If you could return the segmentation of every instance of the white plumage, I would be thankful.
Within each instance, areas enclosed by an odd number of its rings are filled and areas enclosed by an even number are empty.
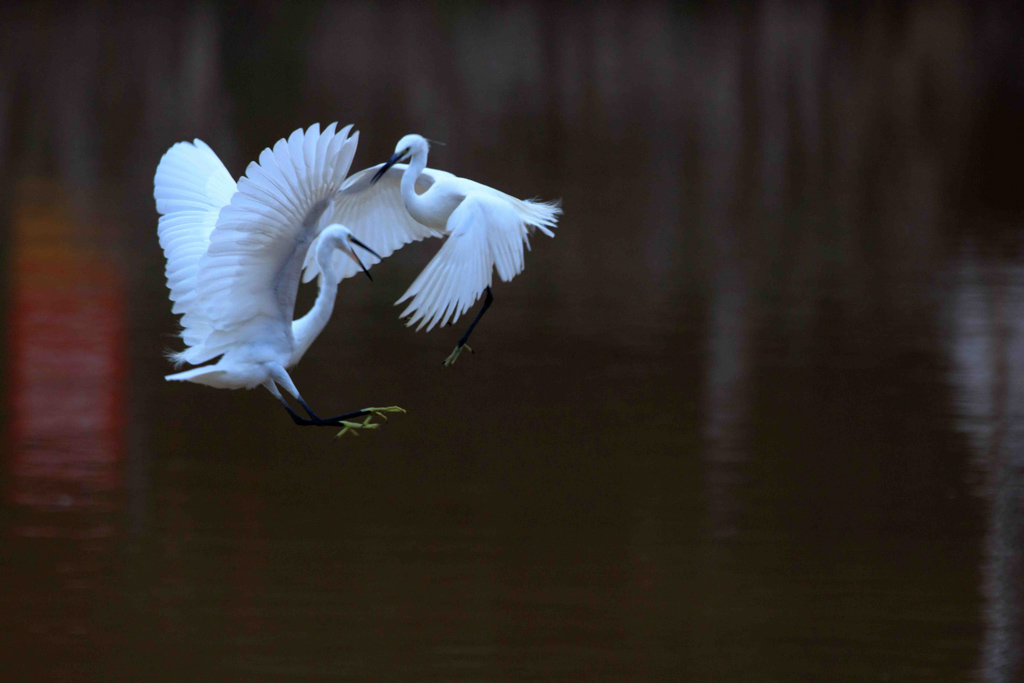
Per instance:
[[[441,237],[443,233],[417,222],[406,209],[399,190],[405,168],[405,164],[399,164],[390,169],[381,181],[371,185],[371,179],[383,164],[356,172],[346,180],[335,202],[331,220],[346,225],[358,239],[362,240],[384,259],[406,244],[429,237]],[[440,178],[455,178],[451,174],[427,168],[417,179],[415,188],[417,192],[425,192]],[[352,262],[338,254],[334,258],[334,265],[343,279],[359,272]],[[308,283],[320,273],[311,251],[305,259],[303,281]],[[367,266],[378,262],[371,258],[366,261]]]
[[[161,160],[154,179],[154,194],[160,218],[157,232],[167,260],[167,277],[174,313],[182,313],[182,335],[187,349],[174,354],[175,361],[199,364],[219,357],[218,362],[167,376],[171,381],[189,381],[221,388],[251,388],[261,384],[284,404],[298,424],[340,424],[343,419],[382,410],[370,409],[323,420],[314,415],[299,394],[285,368],[295,365],[325,326],[333,310],[340,273],[331,265],[334,254],[343,254],[359,264],[353,245],[367,248],[344,226],[332,220],[332,203],[347,174],[358,142],[358,134],[349,135],[351,125],[337,132],[333,123],[321,133],[316,123],[304,132],[300,129],[261,153],[259,161],[251,163],[237,185],[213,151],[199,140],[174,144]],[[314,307],[301,319],[293,320],[300,270],[308,251],[312,253],[320,271],[320,288]],[[310,414],[310,419],[297,417],[282,397],[275,383],[296,398]],[[309,247],[318,238],[316,250]]]
[[[464,186],[474,182],[458,179],[465,189],[466,195],[446,220],[448,239],[440,250],[397,303],[410,302],[401,317],[409,316],[409,325],[418,324],[417,331],[425,326],[428,331],[438,324],[453,323],[476,301],[491,284],[493,270],[507,283],[524,269],[524,246],[528,248],[528,227],[521,213],[506,199],[480,192],[474,193],[474,188]],[[550,223],[537,223],[547,236],[554,236],[546,227],[555,225],[553,218]]]
[[[183,142],[175,144],[163,157],[156,172],[154,190],[157,211],[162,214],[158,229],[159,240],[167,261],[166,274],[174,314],[181,313],[182,337],[189,348],[200,345],[212,329],[208,318],[197,305],[197,280],[200,259],[205,253],[220,210],[229,203],[237,185],[215,153],[202,141],[196,139],[194,143]]]
[[[325,326],[334,307],[338,281],[366,268],[354,251],[354,245],[364,248],[370,266],[408,243],[432,236],[448,236],[447,241],[398,302],[410,301],[403,314],[418,330],[457,320],[486,291],[487,297],[481,310],[444,365],[452,364],[492,299],[490,286],[494,269],[504,282],[522,272],[529,234],[536,228],[551,237],[561,210],[558,204],[520,200],[478,183],[426,167],[429,144],[418,134],[403,137],[389,162],[361,171],[345,181],[359,138],[348,126],[337,132],[333,123],[322,132],[316,123],[304,132],[300,129],[261,153],[236,184],[214,152],[200,140],[173,145],[160,161],[154,180],[159,239],[167,261],[167,280],[174,312],[180,314],[185,349],[172,355],[175,361],[195,365],[217,361],[167,376],[167,380],[195,382],[221,388],[251,388],[261,384],[279,399],[298,424],[340,424],[352,416],[394,411],[389,409],[366,409],[324,420],[316,416],[299,394],[286,370],[297,363]],[[319,275],[319,293],[312,309],[300,319],[292,320],[302,267],[307,281]],[[311,416],[300,418],[282,397],[278,384],[291,394]]]
[[[397,303],[409,302],[401,316],[409,318],[408,324],[429,330],[439,324],[454,323],[486,291],[488,295],[483,308],[444,365],[448,366],[457,358],[475,324],[491,302],[492,273],[495,269],[503,282],[511,280],[524,269],[524,248],[529,249],[529,234],[536,228],[551,238],[561,210],[560,203],[521,200],[477,182],[425,167],[430,144],[420,135],[406,135],[396,146],[396,151],[388,162],[356,173],[344,185],[334,207],[333,220],[344,223],[360,239],[384,257],[405,244],[432,236],[448,236],[447,241]],[[308,256],[304,278],[308,281],[320,271]],[[355,272],[350,264],[338,264],[346,277]],[[396,162],[409,159],[408,165]]]

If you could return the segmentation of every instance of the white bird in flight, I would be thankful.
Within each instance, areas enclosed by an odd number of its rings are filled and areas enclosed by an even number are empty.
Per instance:
[[[407,243],[432,236],[448,236],[447,241],[396,304],[412,299],[400,317],[409,317],[408,324],[429,330],[438,324],[453,323],[485,292],[483,306],[443,365],[448,368],[457,359],[477,323],[493,302],[491,288],[492,272],[495,268],[502,281],[509,281],[524,269],[524,247],[529,248],[528,235],[536,228],[551,238],[561,209],[559,200],[548,203],[519,199],[479,183],[426,167],[429,144],[421,135],[405,135],[397,144],[388,162],[360,171],[346,181],[334,205],[332,220],[347,225],[355,236],[385,257]],[[306,258],[304,280],[309,281],[321,271],[311,252]],[[357,272],[352,263],[345,263],[340,254],[333,255],[334,265],[346,277]]]
[[[364,409],[329,418],[319,418],[301,396],[288,373],[322,331],[332,313],[343,269],[336,268],[332,257],[339,256],[365,271],[354,248],[360,247],[378,259],[382,258],[339,222],[330,220],[337,194],[347,174],[358,143],[358,133],[349,136],[351,125],[337,132],[333,123],[321,133],[316,123],[304,133],[301,128],[262,152],[258,162],[251,163],[237,185],[215,153],[202,141],[176,143],[161,159],[154,180],[155,207],[161,215],[157,233],[167,261],[166,275],[174,312],[181,313],[182,336],[187,348],[172,355],[174,361],[197,365],[220,357],[217,362],[167,376],[170,381],[187,381],[226,389],[251,388],[262,384],[282,403],[297,425],[345,426],[345,430],[378,426],[370,422],[371,415],[402,411],[395,406]],[[293,320],[300,270],[308,251],[319,268],[319,292],[312,309],[303,317]],[[297,400],[310,417],[299,417],[278,390],[278,385]],[[362,424],[350,420],[367,415]]]

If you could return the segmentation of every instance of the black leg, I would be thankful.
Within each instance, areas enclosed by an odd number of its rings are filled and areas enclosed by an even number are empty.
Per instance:
[[[310,416],[310,419],[304,418],[298,415],[282,397],[281,402],[295,423],[300,426],[328,426],[335,427],[339,426],[341,421],[370,414],[371,411],[363,410],[356,411],[346,414],[324,419],[317,417],[306,403],[300,399],[301,404]]]
[[[318,418],[305,401],[301,399],[297,399],[315,423],[330,426],[337,426],[341,421],[363,416],[370,414],[371,411],[365,410],[359,410],[348,413],[327,418]]]
[[[483,305],[465,333],[458,342],[457,346],[459,347],[464,346],[467,342],[469,337],[480,320],[493,302],[493,296],[489,285],[486,289],[486,296]]]
[[[453,364],[460,354],[463,347],[467,348],[472,354],[472,350],[467,344],[468,339],[478,323],[493,302],[493,296],[489,285],[486,289],[486,296],[483,305],[465,333],[460,339],[452,353],[446,359],[443,363],[443,367],[447,368]]]
[[[312,421],[298,415],[282,397],[279,400],[296,424],[299,425],[304,426],[312,424]]]

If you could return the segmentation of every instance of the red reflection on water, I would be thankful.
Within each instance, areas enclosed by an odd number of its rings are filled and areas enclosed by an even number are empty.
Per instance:
[[[21,515],[12,532],[24,536],[108,536],[112,531],[108,522],[84,519],[82,515],[45,514],[49,512],[108,512],[113,506],[112,494],[122,488],[124,417],[123,371],[125,339],[123,285],[115,267],[99,253],[74,246],[69,234],[73,221],[58,206],[33,199],[57,194],[53,188],[26,187],[22,190],[13,221],[14,251],[10,276],[11,300],[7,327],[9,355],[7,398],[10,411],[9,440],[9,500],[17,506],[44,514]]]

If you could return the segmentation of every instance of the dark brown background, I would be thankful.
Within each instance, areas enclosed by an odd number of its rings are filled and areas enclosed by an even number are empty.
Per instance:
[[[57,681],[586,681],[1011,681],[1021,679],[1024,356],[1024,206],[1021,171],[1024,71],[1021,13],[1010,4],[902,3],[853,12],[818,3],[725,6],[446,4],[68,5],[6,5],[0,21],[0,411],[0,658],[6,681]],[[298,430],[265,391],[229,392],[163,382],[176,323],[166,296],[151,185],[159,157],[174,141],[201,137],[237,176],[262,149],[298,127],[339,120],[363,131],[356,169],[385,160],[399,136],[412,131],[449,143],[433,151],[430,164],[525,197],[563,198],[565,213],[554,241],[537,236],[523,276],[496,287],[496,304],[453,371],[439,368],[464,326],[420,335],[403,328],[392,305],[439,244],[411,245],[364,278],[343,282],[333,320],[292,376],[322,413],[396,402],[410,410],[376,433],[335,443],[327,430]]]

